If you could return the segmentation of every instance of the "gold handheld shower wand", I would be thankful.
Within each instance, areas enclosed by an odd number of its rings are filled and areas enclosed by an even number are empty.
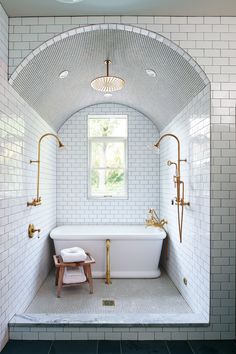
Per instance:
[[[159,141],[154,145],[158,148],[160,147],[160,143],[164,137],[173,137],[177,142],[178,146],[177,155],[178,153],[177,159],[177,163],[169,160],[167,163],[168,166],[175,165],[176,171],[174,178],[174,182],[177,189],[176,193],[175,204],[177,205],[178,221],[178,226],[180,242],[182,242],[183,219],[184,210],[184,206],[188,205],[189,207],[190,203],[189,202],[185,202],[184,197],[184,183],[181,179],[180,172],[180,164],[181,162],[185,162],[188,160],[184,159],[180,159],[180,142],[176,135],[169,133],[167,133],[160,137]]]
[[[41,198],[39,195],[40,176],[40,167],[41,159],[40,161],[41,153],[41,142],[44,137],[48,136],[52,136],[56,138],[58,142],[59,146],[59,148],[64,147],[64,146],[57,135],[52,133],[47,133],[43,135],[42,135],[38,143],[38,159],[36,160],[30,160],[30,163],[37,163],[38,168],[37,173],[37,194],[36,198],[33,199],[32,202],[27,202],[27,206],[37,206],[41,204]]]

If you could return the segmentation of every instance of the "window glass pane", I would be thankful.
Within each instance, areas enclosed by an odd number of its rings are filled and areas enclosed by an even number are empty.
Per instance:
[[[125,174],[124,169],[92,169],[91,172],[91,194],[94,196],[118,196],[116,197],[122,196],[122,197],[126,195],[125,178]]]
[[[113,142],[107,144],[106,153],[106,161],[107,165],[106,166],[110,168],[115,168],[124,167],[125,165],[125,147],[124,142]]]
[[[125,182],[125,177],[124,170],[122,169],[114,169],[110,170],[107,170],[106,173],[106,185],[108,192],[118,196],[121,195],[125,195],[125,185],[124,180]]]
[[[117,168],[122,167],[122,169],[125,165],[125,146],[124,142],[106,142],[92,141],[91,144],[91,167],[94,168],[104,168],[108,167],[111,168]]]
[[[118,118],[95,118],[90,117],[89,119],[88,132],[90,137],[127,137],[127,118],[122,116]]]
[[[91,167],[96,168],[100,167],[101,168],[105,168],[106,166],[106,145],[108,145],[104,142],[92,141],[91,144]]]

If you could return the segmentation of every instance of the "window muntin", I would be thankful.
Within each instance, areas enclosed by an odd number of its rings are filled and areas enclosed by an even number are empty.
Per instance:
[[[89,115],[88,120],[89,156],[89,164],[88,189],[89,197],[96,198],[127,198],[127,116],[122,115],[96,116]]]

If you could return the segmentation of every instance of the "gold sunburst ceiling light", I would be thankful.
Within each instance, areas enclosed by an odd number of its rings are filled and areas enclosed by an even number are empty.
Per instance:
[[[111,64],[111,61],[109,60],[105,60],[106,68],[106,76],[102,76],[95,79],[91,82],[91,85],[94,90],[104,92],[110,92],[117,91],[121,90],[124,86],[125,85],[125,81],[122,79],[118,77],[109,75],[109,64]]]

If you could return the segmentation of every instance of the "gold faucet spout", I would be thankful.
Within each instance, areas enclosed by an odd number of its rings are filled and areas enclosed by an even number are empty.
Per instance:
[[[167,220],[163,219],[161,220],[160,221],[160,225],[163,226],[168,223]]]
[[[168,223],[167,222],[165,219],[162,219],[160,220],[156,213],[155,209],[149,209],[150,218],[148,220],[147,218],[145,223],[147,227],[150,226],[163,228],[164,225]]]

